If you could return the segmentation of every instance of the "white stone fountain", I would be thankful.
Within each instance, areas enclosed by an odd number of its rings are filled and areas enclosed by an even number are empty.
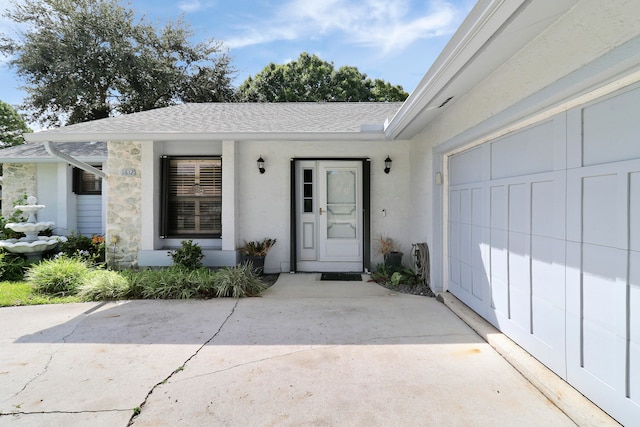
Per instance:
[[[0,246],[10,252],[26,255],[30,259],[41,259],[42,253],[55,247],[58,243],[67,241],[66,237],[62,236],[38,236],[40,232],[54,226],[54,222],[37,222],[36,216],[36,212],[44,208],[46,205],[37,205],[37,197],[31,196],[27,198],[27,205],[18,205],[13,208],[28,214],[28,218],[26,222],[14,223],[8,223],[4,226],[16,232],[24,233],[25,237],[18,239],[14,239],[0,240]]]

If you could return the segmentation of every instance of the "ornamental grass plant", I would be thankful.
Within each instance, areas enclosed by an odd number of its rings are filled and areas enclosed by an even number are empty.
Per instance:
[[[77,257],[70,257],[65,255],[61,255],[56,258],[43,261],[37,264],[32,265],[27,272],[26,279],[33,287],[36,292],[51,296],[67,296],[77,294],[78,289],[84,282],[90,272],[90,268],[85,261]]]

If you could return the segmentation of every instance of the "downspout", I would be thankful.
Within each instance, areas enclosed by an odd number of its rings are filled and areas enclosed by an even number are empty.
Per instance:
[[[80,161],[66,154],[61,152],[49,141],[45,141],[44,146],[46,150],[51,156],[60,158],[64,160],[68,163],[78,168],[93,174],[103,179],[107,177],[106,173],[86,163]]]

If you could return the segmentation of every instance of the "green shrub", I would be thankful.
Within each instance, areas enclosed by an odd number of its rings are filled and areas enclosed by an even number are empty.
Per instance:
[[[21,255],[4,252],[0,252],[0,280],[7,281],[23,281],[27,268],[32,264]]]
[[[200,246],[191,240],[186,240],[181,242],[181,248],[167,252],[172,259],[175,265],[181,267],[188,269],[197,269],[203,266],[201,261],[204,256]]]
[[[129,293],[129,281],[125,276],[115,271],[101,269],[97,269],[89,272],[84,279],[83,283],[78,287],[78,295],[81,299],[93,301],[104,300],[111,300],[124,299]]]
[[[177,299],[200,298],[210,298],[215,295],[214,282],[216,274],[206,269],[202,268],[194,270],[181,267],[174,266],[165,269],[134,271],[123,272],[129,280],[129,298],[158,299]]]
[[[31,283],[36,292],[52,296],[63,296],[74,295],[89,273],[90,271],[86,262],[77,258],[61,255],[61,256],[32,265],[27,272],[26,276],[26,280]]]
[[[398,267],[388,266],[384,264],[378,264],[375,271],[371,275],[372,280],[378,283],[385,284],[390,284],[394,286],[405,285],[412,286],[416,286],[420,284],[420,278],[411,270],[405,267],[400,266]]]
[[[67,236],[67,241],[60,244],[58,251],[70,257],[79,257],[86,260],[92,264],[103,263],[105,260],[105,248],[104,237],[97,235],[89,237],[76,233],[73,233]]]
[[[253,269],[253,267],[249,262],[235,267],[224,268],[216,272],[215,282],[216,294],[217,297],[232,297],[236,298],[248,296],[256,296],[268,287],[259,278]]]

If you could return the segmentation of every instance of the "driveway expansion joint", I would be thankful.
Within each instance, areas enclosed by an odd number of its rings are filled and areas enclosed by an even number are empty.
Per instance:
[[[157,388],[166,383],[175,375],[183,370],[190,361],[199,354],[200,351],[217,337],[227,323],[233,315],[241,299],[237,298],[235,303],[230,312],[221,324],[217,331],[207,340],[177,368],[173,371],[163,380],[154,385],[146,395],[142,403],[133,410],[133,414],[128,423],[127,427],[134,425],[136,419],[141,413],[149,398]]]

